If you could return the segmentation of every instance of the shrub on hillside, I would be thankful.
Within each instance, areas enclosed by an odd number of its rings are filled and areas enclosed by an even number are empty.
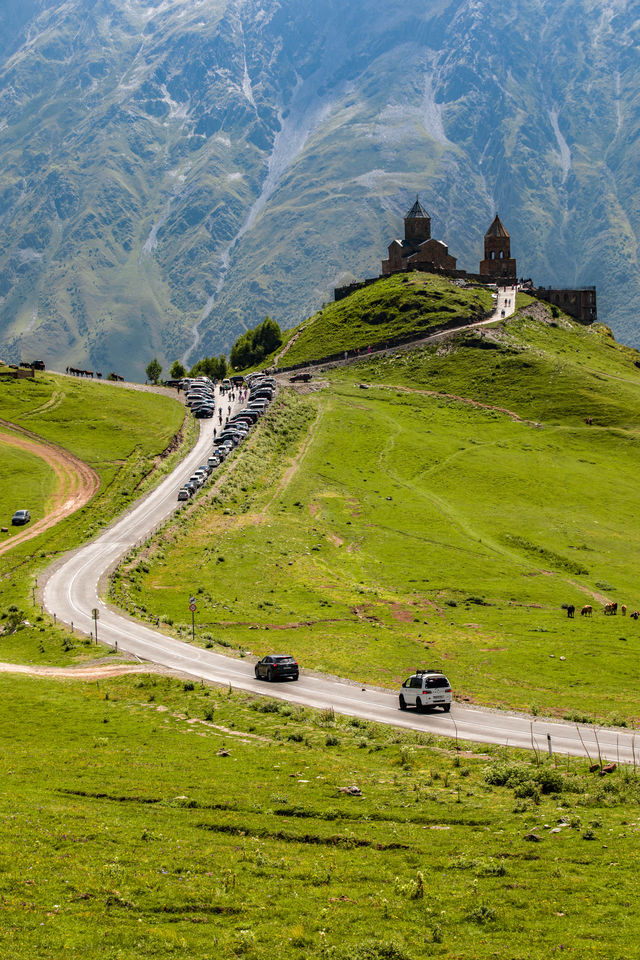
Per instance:
[[[214,381],[225,379],[227,372],[227,360],[223,354],[218,357],[205,357],[200,359],[190,370],[190,376],[194,377],[201,376],[205,376]]]

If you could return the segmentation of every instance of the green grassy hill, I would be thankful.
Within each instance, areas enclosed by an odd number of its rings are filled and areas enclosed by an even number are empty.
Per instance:
[[[553,319],[545,306],[532,303],[506,326],[483,333],[466,334],[427,349],[363,361],[329,373],[322,389],[303,395],[285,392],[244,449],[240,467],[207,509],[184,513],[159,544],[130,561],[116,576],[114,594],[132,613],[141,608],[166,620],[168,630],[188,625],[183,596],[199,593],[200,641],[263,653],[275,648],[293,651],[306,667],[393,686],[417,665],[445,667],[459,696],[487,704],[569,716],[596,716],[618,722],[640,716],[635,664],[640,650],[640,625],[622,616],[604,617],[600,609],[606,599],[640,609],[640,495],[635,480],[640,464],[640,371],[635,367],[636,352],[616,344],[605,328],[583,328],[565,318]],[[594,606],[594,617],[568,620],[561,605]]]
[[[420,338],[445,325],[461,325],[479,319],[492,309],[493,302],[489,290],[480,286],[466,286],[435,275],[412,273],[389,277],[356,291],[343,300],[329,304],[285,335],[284,345],[261,363],[261,367],[274,365],[277,355],[285,351],[277,365],[281,368],[321,359],[329,355],[346,351],[362,351],[399,339]]]
[[[176,457],[162,455],[178,434],[183,451],[194,438],[193,420],[184,420],[184,406],[168,396],[50,374],[39,374],[36,380],[0,380],[0,418],[67,449],[90,465],[100,477],[100,489],[87,505],[40,536],[12,548],[0,558],[0,659],[22,662],[27,661],[57,663],[92,654],[82,642],[34,610],[32,590],[40,573],[62,552],[72,548],[94,535],[160,478]],[[55,484],[54,472],[37,457],[1,442],[2,462],[0,469],[0,515],[6,527],[15,508],[30,508],[34,521],[42,517]],[[37,621],[17,630],[2,630],[8,621],[27,619]],[[10,534],[0,534],[1,543],[13,534],[10,526]]]

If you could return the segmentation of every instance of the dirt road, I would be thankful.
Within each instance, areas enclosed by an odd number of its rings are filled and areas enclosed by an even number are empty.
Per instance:
[[[39,457],[49,464],[56,475],[57,481],[56,489],[51,499],[45,516],[24,528],[0,545],[0,556],[18,544],[30,540],[82,507],[91,499],[98,489],[100,482],[97,473],[88,465],[68,451],[13,423],[0,419],[0,441]]]

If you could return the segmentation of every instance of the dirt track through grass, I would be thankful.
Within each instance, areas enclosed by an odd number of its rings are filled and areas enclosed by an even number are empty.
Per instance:
[[[98,489],[100,482],[97,473],[88,465],[68,451],[38,436],[23,428],[4,420],[0,420],[0,436],[3,442],[39,457],[45,461],[53,470],[57,479],[57,488],[45,516],[0,545],[0,556],[18,544],[34,538],[83,506],[92,498]]]

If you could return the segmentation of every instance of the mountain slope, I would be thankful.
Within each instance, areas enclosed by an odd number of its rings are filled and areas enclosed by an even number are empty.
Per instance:
[[[138,377],[153,353],[163,360],[227,350],[240,330],[271,314],[283,325],[292,325],[330,297],[334,286],[351,278],[377,274],[388,241],[400,232],[402,215],[418,190],[433,217],[433,234],[446,240],[462,266],[476,270],[483,233],[498,207],[512,237],[520,272],[546,284],[598,283],[600,316],[629,341],[640,342],[634,321],[640,303],[636,151],[638,138],[637,29],[633,4],[618,1],[603,8],[589,0],[521,0],[507,7],[485,0],[439,1],[420,11],[367,0],[353,9],[331,0],[303,6],[290,0],[168,0],[159,4],[45,0],[5,7],[0,22],[8,28],[0,45],[0,226],[0,348],[9,357],[45,355],[49,362],[107,368]]]

